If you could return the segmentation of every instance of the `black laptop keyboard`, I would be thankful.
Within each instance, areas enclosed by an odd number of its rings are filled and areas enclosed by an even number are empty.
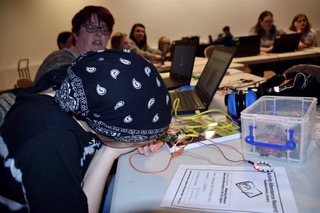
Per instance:
[[[171,93],[170,94],[173,102],[176,98],[180,98],[180,100],[180,103],[178,108],[187,108],[185,109],[196,108],[202,106],[201,102],[197,96],[191,91],[187,91],[177,92],[178,91]],[[183,101],[181,101],[181,100],[185,100]]]

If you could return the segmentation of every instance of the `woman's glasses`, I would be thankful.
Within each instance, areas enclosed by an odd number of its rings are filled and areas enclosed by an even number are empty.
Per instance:
[[[98,28],[102,34],[107,36],[111,35],[110,34],[109,30],[107,26],[101,26],[101,27],[91,24],[87,24],[83,25],[88,33],[94,33],[98,31]]]

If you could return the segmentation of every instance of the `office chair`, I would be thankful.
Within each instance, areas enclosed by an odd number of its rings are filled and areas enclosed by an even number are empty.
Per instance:
[[[316,79],[319,83],[320,81],[320,66],[316,65],[308,64],[298,64],[300,65],[296,65],[289,68],[285,71],[284,72],[283,74],[288,74],[294,72],[298,72],[300,71],[308,74],[312,74]]]
[[[213,52],[216,45],[211,45],[207,47],[206,47],[204,51],[204,55],[206,58],[210,58],[212,53]]]

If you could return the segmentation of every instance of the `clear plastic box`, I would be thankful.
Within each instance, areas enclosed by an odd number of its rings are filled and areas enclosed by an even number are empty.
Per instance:
[[[269,160],[281,161],[289,164],[302,165],[306,162],[307,156],[307,150],[312,140],[315,140],[315,131],[316,113],[317,99],[310,97],[298,97],[276,96],[262,96],[258,100],[241,112],[241,116],[242,146],[245,157],[262,158],[267,158]]]

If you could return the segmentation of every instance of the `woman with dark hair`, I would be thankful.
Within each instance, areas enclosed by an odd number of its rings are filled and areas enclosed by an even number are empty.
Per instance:
[[[130,38],[130,50],[147,59],[152,61],[156,63],[161,60],[161,51],[157,49],[151,48],[147,43],[147,37],[145,27],[144,25],[140,23],[135,23],[137,24],[134,24],[131,30],[129,38]]]
[[[51,70],[57,69],[63,66],[71,64],[80,54],[90,51],[100,50],[105,49],[110,38],[110,35],[112,32],[114,24],[114,19],[112,15],[108,9],[104,7],[100,6],[86,6],[75,15],[72,20],[72,31],[74,39],[74,46],[60,50],[55,51],[48,56],[46,58],[40,67],[33,82],[36,83],[40,78],[40,77]]]
[[[250,34],[253,35],[259,35],[261,39],[260,40],[260,50],[261,54],[268,53],[272,51],[274,41],[276,37],[280,35],[285,34],[285,31],[278,29],[277,28],[274,24],[273,15],[270,11],[264,11],[259,15],[258,20],[255,26],[250,29]]]
[[[317,45],[317,34],[315,30],[313,29],[312,28],[310,23],[306,15],[304,14],[298,14],[293,18],[291,26],[290,25],[289,30],[300,33],[302,33],[300,42],[299,43],[299,49],[302,49],[312,47],[316,47]]]

